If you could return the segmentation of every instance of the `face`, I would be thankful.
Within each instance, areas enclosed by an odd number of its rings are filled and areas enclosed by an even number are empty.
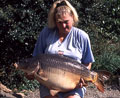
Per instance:
[[[60,34],[68,34],[70,31],[73,25],[73,17],[68,13],[65,14],[61,16],[56,16],[56,24]]]

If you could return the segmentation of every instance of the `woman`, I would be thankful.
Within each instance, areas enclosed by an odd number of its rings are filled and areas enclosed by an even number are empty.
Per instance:
[[[92,62],[94,62],[94,58],[91,49],[90,41],[88,35],[83,31],[75,27],[73,27],[77,24],[78,20],[78,16],[76,11],[72,6],[67,0],[61,0],[55,2],[50,10],[48,17],[48,27],[46,27],[41,31],[38,39],[34,49],[33,56],[35,56],[42,53],[51,54],[58,54],[62,55],[67,56],[76,60],[79,62],[84,64],[89,69],[91,69]],[[85,90],[86,92],[85,87],[81,87],[84,81],[80,82],[80,87],[73,90],[69,92],[63,93],[59,93],[58,96],[51,96],[48,89],[42,85],[40,87],[40,92],[41,98],[83,98],[84,96]]]

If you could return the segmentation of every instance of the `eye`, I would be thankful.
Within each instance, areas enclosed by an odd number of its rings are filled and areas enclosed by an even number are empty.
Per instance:
[[[61,24],[64,23],[60,21],[57,23]]]
[[[68,24],[69,20],[65,20],[67,21],[60,21],[56,23],[62,24],[65,23],[63,24]]]
[[[69,21],[67,20],[63,22],[66,24],[68,24]]]

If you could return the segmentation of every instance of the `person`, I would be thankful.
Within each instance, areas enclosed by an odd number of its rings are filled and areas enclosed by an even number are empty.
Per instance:
[[[88,34],[86,33],[82,30],[76,27],[79,20],[78,19],[78,15],[74,7],[66,0],[60,0],[55,2],[54,2],[49,12],[48,17],[48,26],[43,29],[40,33],[39,37],[35,45],[34,51],[33,52],[33,56],[35,56],[39,54],[57,54],[66,56],[74,59],[80,63],[84,64],[88,69],[91,69],[91,66],[94,61],[93,53],[92,53],[90,41]],[[82,85],[84,81],[85,80],[81,79],[82,80],[79,85],[81,86],[69,92],[63,93],[58,93],[58,95],[56,96],[51,96],[48,88],[47,88],[41,84],[40,87],[40,94],[41,98],[83,98],[86,91],[86,88],[83,86]]]

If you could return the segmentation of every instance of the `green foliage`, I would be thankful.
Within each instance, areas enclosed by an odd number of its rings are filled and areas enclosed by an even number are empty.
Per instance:
[[[47,12],[46,7],[43,2],[43,0],[35,0],[37,1],[31,0],[20,0],[20,1],[18,0],[13,2],[9,0],[6,0],[5,4],[7,4],[6,6],[2,7],[0,11],[1,13],[1,19],[2,17],[1,21],[3,28],[6,27],[7,27],[6,34],[7,32],[9,36],[12,36],[12,40],[19,40],[20,42],[24,42],[24,40],[28,38],[33,38],[34,40],[34,36],[36,39],[36,33],[38,33],[45,24],[46,26],[46,20],[43,21],[42,18],[47,17]],[[3,31],[2,28],[1,30]],[[40,5],[42,6],[39,6]]]
[[[36,90],[34,89],[39,88],[40,84],[39,85],[38,81],[34,80],[28,80],[25,76],[24,78],[24,73],[22,71],[14,70],[10,76],[8,77],[10,78],[9,85],[8,84],[9,88],[10,88],[14,90],[16,87],[17,91],[18,92],[24,90],[22,89],[27,90]],[[5,78],[5,80],[6,80],[6,79]],[[12,84],[12,85],[11,86],[11,84]]]
[[[112,54],[113,53],[103,52],[103,54],[97,57],[96,57],[96,63],[95,64],[97,64],[95,65],[97,70],[107,70],[107,71],[112,72],[112,73],[115,72],[118,68],[120,68],[120,56],[117,55],[115,54],[114,53]],[[96,65],[97,65],[97,66]]]
[[[92,35],[90,34],[91,36],[95,37],[93,35],[95,34],[96,36],[96,33],[100,35],[105,38],[116,41],[120,40],[119,39],[118,35],[119,37],[120,33],[119,35],[120,28],[119,30],[120,22],[120,18],[119,20],[120,14],[120,1],[118,0],[99,0],[101,1],[97,0],[79,0],[81,1],[77,1],[75,5],[77,9],[77,10],[79,13],[80,18],[78,19],[80,19],[79,26],[80,27],[87,31],[87,32],[91,33],[92,31]]]
[[[118,51],[116,49],[118,49],[119,47],[119,50],[120,50],[120,48],[119,46],[118,48],[114,49],[116,48],[112,48],[116,46],[112,45],[114,46],[111,45],[111,46],[106,45],[108,46],[104,48],[104,52],[103,50],[101,54],[96,56],[96,61],[94,65],[93,63],[93,69],[96,70],[106,70],[112,73],[113,73],[118,69],[120,68],[120,55]]]
[[[6,85],[13,89],[18,88],[19,90],[26,89],[33,89],[34,87],[38,87],[38,84],[34,81],[30,81],[25,78],[23,73],[19,72],[14,69],[13,64],[14,62],[24,58],[31,57],[34,46],[39,33],[43,27],[47,25],[47,20],[48,12],[52,4],[52,3],[57,0],[0,0],[0,52],[1,50],[0,57],[1,57],[0,64],[0,81]],[[93,69],[105,69],[111,72],[113,72],[118,68],[120,68],[120,32],[120,0],[69,0],[76,9],[79,15],[79,22],[78,27],[86,31],[89,35],[91,40],[92,46],[92,48],[96,61],[93,65]]]
[[[44,1],[42,0],[1,0],[0,3],[0,37],[1,35],[0,44],[0,49],[1,53],[0,55],[1,59],[0,64],[0,81],[5,84],[11,88],[17,87],[18,88],[17,84],[23,84],[24,86],[24,82],[28,82],[28,80],[24,80],[20,73],[16,73],[18,72],[12,67],[14,62],[24,58],[29,57],[32,55],[33,48],[39,33],[44,26],[46,25],[47,21],[46,16],[47,18],[48,6],[49,5],[44,4]],[[29,88],[30,85],[25,85]],[[25,81],[20,81],[23,80]]]
[[[40,85],[38,81],[36,80],[29,80],[24,77],[22,78],[21,76],[21,79],[24,79],[21,81],[19,81],[19,86],[18,84],[14,85],[16,87],[13,87],[13,85],[11,85],[11,88],[17,88],[19,90],[17,91],[22,91],[23,89],[26,90],[30,90],[34,91],[35,89],[40,87]],[[19,74],[20,74],[20,73],[19,72]],[[17,81],[17,83],[18,83],[18,82]]]

